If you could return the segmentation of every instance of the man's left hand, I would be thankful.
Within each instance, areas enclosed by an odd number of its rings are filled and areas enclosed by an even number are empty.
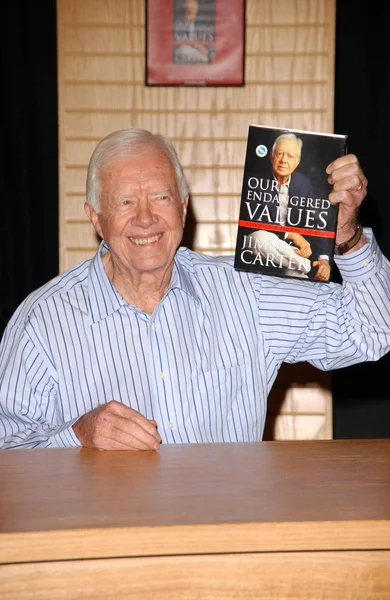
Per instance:
[[[358,160],[356,156],[352,154],[348,154],[335,160],[327,167],[326,171],[328,175],[328,182],[333,185],[333,189],[329,196],[329,201],[334,205],[339,204],[339,208],[336,239],[336,243],[339,244],[351,238],[356,230],[356,220],[358,209],[367,193],[367,180],[361,168]]]

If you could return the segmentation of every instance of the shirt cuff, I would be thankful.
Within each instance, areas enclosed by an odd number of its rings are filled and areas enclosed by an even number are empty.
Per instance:
[[[80,447],[82,446],[80,442],[74,432],[72,425],[81,417],[78,417],[62,425],[55,433],[50,436],[50,447]]]
[[[371,229],[369,228],[363,228],[363,234],[368,243],[358,250],[353,253],[345,255],[335,255],[334,260],[341,274],[343,281],[352,283],[366,281],[372,277],[378,270],[382,259],[382,255]]]

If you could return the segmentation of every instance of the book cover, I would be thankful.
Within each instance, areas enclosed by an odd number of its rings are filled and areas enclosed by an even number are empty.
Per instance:
[[[145,71],[145,82],[147,86],[244,86],[245,10],[245,0],[146,0],[146,25],[145,48],[146,52]]]
[[[326,167],[335,159],[345,154],[347,136],[254,125],[250,125],[248,135],[237,236],[234,265],[236,269],[286,277],[292,277],[320,281],[329,281],[332,273],[338,207],[331,205],[328,199],[331,188],[327,181]]]

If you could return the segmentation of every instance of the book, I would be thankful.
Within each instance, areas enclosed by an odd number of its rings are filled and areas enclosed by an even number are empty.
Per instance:
[[[256,125],[249,125],[237,235],[234,266],[239,270],[319,281],[329,281],[332,275],[338,206],[332,205],[328,198],[332,186],[327,181],[326,167],[335,159],[345,154],[347,136]]]

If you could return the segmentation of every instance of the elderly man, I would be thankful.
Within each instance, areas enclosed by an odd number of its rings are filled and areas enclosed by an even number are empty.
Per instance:
[[[251,235],[254,245],[256,241],[259,248],[272,246],[275,250],[277,263],[289,265],[291,256],[297,255],[303,259],[299,261],[299,268],[293,269],[284,268],[283,274],[298,277],[306,277],[311,268],[315,268],[314,279],[321,281],[328,281],[330,276],[329,245],[327,238],[317,238],[317,247],[313,248],[307,239],[298,233],[292,232],[278,234],[264,231],[257,231]],[[311,198],[315,197],[310,179],[295,170],[300,163],[303,143],[301,139],[291,133],[279,135],[274,142],[270,156],[273,176],[278,184],[279,198],[280,224],[286,225],[290,197],[298,197]],[[304,223],[299,223],[295,214],[299,211],[294,205],[291,209],[292,222],[298,227],[304,227]],[[277,207],[274,203],[268,207],[272,218],[275,222]],[[274,241],[276,237],[281,238],[280,242]]]
[[[156,449],[163,443],[254,441],[262,439],[268,394],[282,362],[308,361],[322,369],[332,369],[367,360],[376,360],[390,349],[390,265],[380,252],[370,229],[356,242],[356,211],[366,193],[366,179],[355,156],[349,155],[334,161],[327,170],[333,190],[329,200],[340,204],[337,243],[353,241],[354,247],[336,260],[344,279],[343,285],[295,281],[233,270],[231,257],[209,257],[179,247],[188,206],[188,188],[174,149],[168,138],[141,130],[124,130],[110,134],[99,143],[92,156],[88,171],[86,212],[103,241],[95,257],[76,266],[29,295],[14,314],[3,337],[0,356],[0,444],[3,448],[79,446],[103,449]]]

